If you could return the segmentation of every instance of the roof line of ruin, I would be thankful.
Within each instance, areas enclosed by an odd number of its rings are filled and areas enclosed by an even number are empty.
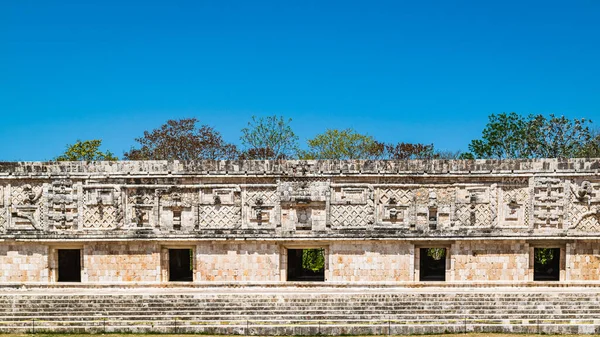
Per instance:
[[[573,158],[569,159],[515,159],[501,160],[489,159],[467,160],[367,160],[216,160],[190,161],[120,161],[34,162],[0,162],[0,176],[16,175],[100,173],[111,174],[137,174],[142,173],[157,174],[260,175],[290,175],[295,176],[355,174],[446,174],[451,173],[488,174],[549,173],[555,172],[560,173],[576,172],[583,173],[597,173],[600,168],[600,158]]]

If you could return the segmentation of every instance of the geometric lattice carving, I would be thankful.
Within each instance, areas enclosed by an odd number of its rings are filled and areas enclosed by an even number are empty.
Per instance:
[[[279,195],[276,189],[270,188],[254,188],[246,190],[245,201],[246,205],[256,205],[257,200],[261,201],[263,205],[273,206],[279,202]]]
[[[237,228],[241,226],[241,206],[215,205],[201,205],[198,212],[199,224],[200,228],[221,228],[226,229]]]
[[[491,227],[495,219],[495,215],[490,204],[457,204],[456,207],[455,213],[457,225],[461,226],[470,227]]]
[[[600,231],[600,215],[596,213],[596,215],[587,216],[582,219],[579,223],[576,228],[579,231],[590,233],[599,233]]]
[[[88,206],[84,208],[83,215],[83,229],[112,229],[116,228],[118,224],[117,217],[117,207],[113,206]]]
[[[0,208],[0,232],[2,232],[6,230],[7,226],[6,222],[7,220],[6,213],[6,209],[4,208]]]
[[[379,204],[388,204],[392,198],[394,199],[396,204],[401,205],[411,205],[414,199],[414,194],[411,189],[397,188],[386,188],[379,191]]]
[[[31,200],[32,200],[37,196],[41,196],[43,187],[42,185],[37,185],[23,184],[21,185],[12,186],[11,193],[12,205],[18,205],[31,204]]]
[[[370,199],[366,205],[331,205],[330,216],[332,227],[337,228],[349,228],[358,227],[363,228],[374,223],[374,210],[373,203]]]

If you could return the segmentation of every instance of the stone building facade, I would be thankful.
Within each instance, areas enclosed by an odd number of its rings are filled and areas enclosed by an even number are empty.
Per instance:
[[[409,161],[223,161],[183,162],[174,161],[122,162],[38,162],[0,163],[0,285],[72,284],[93,285],[184,285],[286,284],[301,280],[334,285],[380,284],[385,285],[468,284],[536,285],[551,282],[562,284],[600,284],[600,159],[542,160]],[[302,254],[310,250],[322,253],[323,269],[305,272]]]

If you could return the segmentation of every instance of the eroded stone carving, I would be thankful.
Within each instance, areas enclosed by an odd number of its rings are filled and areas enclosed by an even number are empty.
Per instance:
[[[600,198],[598,198],[598,192],[600,189],[600,184],[596,181],[583,180],[579,182],[574,182],[570,184],[570,192],[567,197],[569,206],[568,211],[568,219],[570,223],[569,228],[585,232],[600,232],[600,227],[598,223],[600,213]]]
[[[415,209],[415,197],[412,189],[404,188],[384,188],[379,190],[378,209],[379,218],[378,221],[381,225],[388,225],[415,228],[415,224],[414,217],[411,210]]]
[[[129,207],[128,211],[129,217],[129,226],[135,228],[144,228],[149,229],[154,226],[153,212],[152,211],[157,203],[155,199],[158,198],[157,191],[140,187],[139,189],[129,189],[127,200]]]
[[[564,215],[564,183],[558,178],[541,177],[534,180],[534,193],[533,204],[534,224],[536,228],[562,228]]]
[[[48,218],[54,229],[64,230],[77,229],[78,208],[77,201],[78,200],[77,191],[74,189],[72,180],[61,179],[52,182],[51,186],[48,192],[49,207]]]
[[[231,229],[241,227],[242,222],[241,195],[241,191],[239,187],[229,188],[204,188],[200,190],[200,203],[198,209],[198,226],[195,228],[214,228]]]
[[[83,211],[83,218],[82,225],[84,229],[115,229],[121,226],[123,215],[121,190],[119,186],[109,187],[94,187],[84,186],[84,191],[85,199]]]
[[[72,175],[63,174],[78,166],[60,166],[56,176],[45,174],[33,178],[41,169],[24,170],[19,177],[0,177],[7,180],[0,188],[0,228],[11,229],[68,230],[70,235],[77,230],[111,229],[124,231],[139,228],[181,232],[187,235],[197,235],[196,229],[244,229],[228,233],[263,233],[267,230],[287,235],[296,230],[316,232],[329,231],[335,235],[346,235],[344,229],[376,230],[411,229],[410,236],[434,230],[427,236],[460,230],[513,233],[522,230],[544,232],[548,229],[590,233],[597,232],[597,210],[600,206],[600,183],[595,173],[584,174],[580,167],[592,167],[586,161],[570,174],[550,171],[555,162],[513,163],[500,170],[480,171],[488,162],[471,163],[419,162],[295,162],[203,163],[191,166],[167,163],[114,164],[129,169],[123,172],[109,166],[92,167],[89,175],[82,167]],[[187,172],[183,175],[164,173],[170,170],[184,170],[188,167],[211,168],[207,171]],[[239,170],[255,173],[240,172],[228,175],[226,170]],[[523,167],[521,172],[513,176],[511,171]],[[467,172],[466,168],[478,171],[477,176]],[[444,174],[429,174],[434,171]]]
[[[455,208],[456,222],[457,227],[494,227],[496,218],[495,206],[496,202],[496,185],[488,186],[471,186],[461,187],[456,190],[456,204]]]
[[[499,220],[500,221],[499,225],[505,227],[529,227],[529,222],[530,210],[528,188],[527,186],[509,185],[508,186],[504,185],[502,188],[501,216]]]
[[[245,200],[246,199],[245,205],[247,209],[245,223],[248,228],[267,228],[275,226],[277,221],[275,211],[276,207],[279,203],[279,197],[277,192],[275,189],[263,188],[250,188],[246,190]]]
[[[327,203],[330,196],[329,183],[316,181],[299,181],[295,182],[282,182],[279,186],[279,192],[281,204],[281,219],[283,227],[289,230],[325,230],[327,218],[326,214],[327,210]]]
[[[17,229],[31,229],[42,230],[43,226],[40,222],[40,200],[42,196],[43,188],[41,185],[36,185],[24,184],[20,186],[14,186],[12,190],[11,201],[11,206],[12,228]]]
[[[367,187],[337,187],[333,189],[330,216],[332,228],[365,228],[372,225],[375,221],[374,212],[374,207],[373,192],[371,188]]]

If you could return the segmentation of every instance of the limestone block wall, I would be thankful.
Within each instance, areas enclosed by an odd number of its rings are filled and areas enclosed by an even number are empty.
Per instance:
[[[277,243],[254,242],[233,243],[221,242],[207,242],[205,243],[198,243],[196,251],[196,277],[195,281],[221,281],[225,282],[240,281],[271,282],[280,280],[279,266],[280,258],[280,247]]]
[[[414,249],[412,244],[391,241],[387,242],[378,241],[368,242],[354,241],[356,242],[335,242],[329,245],[329,281],[342,282],[354,282],[358,281],[369,282],[391,282],[412,281],[414,272]]]
[[[84,245],[83,250],[83,274],[88,282],[159,282],[161,273],[160,254],[160,245],[149,242],[98,242]]]
[[[452,281],[459,281],[463,282],[474,281],[480,282],[491,281],[523,282],[528,280],[529,252],[529,246],[526,242],[518,240],[512,241],[482,241],[460,241],[455,243],[452,247],[450,255],[451,263],[450,272]]]
[[[0,283],[5,283],[18,282],[22,283],[37,282],[46,282],[49,280],[48,257],[48,247],[40,244],[22,243],[16,243],[12,244],[0,244]]]
[[[567,253],[566,260],[566,264],[567,280],[574,281],[600,281],[600,241],[596,240],[591,241],[578,241],[568,244],[566,249]]]

